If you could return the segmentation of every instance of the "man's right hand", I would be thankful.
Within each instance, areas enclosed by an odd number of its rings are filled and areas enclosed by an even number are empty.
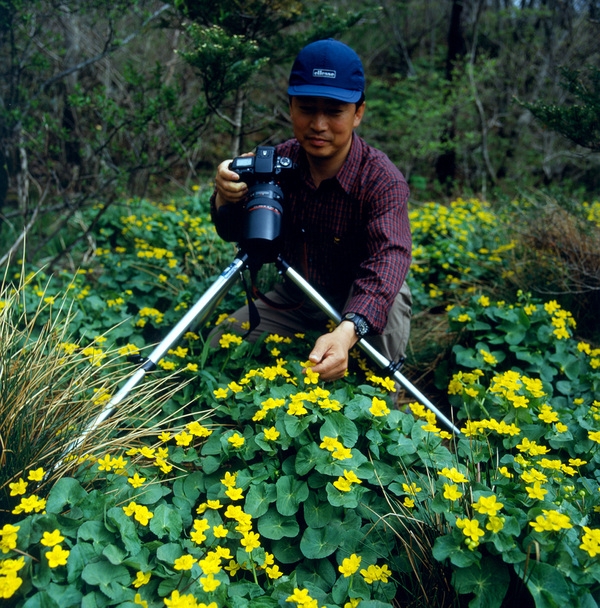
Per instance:
[[[222,162],[218,167],[215,179],[215,183],[217,194],[215,202],[217,208],[224,204],[231,203],[236,203],[240,201],[246,196],[248,188],[244,182],[239,181],[239,175],[228,168],[233,160],[229,159]],[[247,153],[242,156],[247,156]]]

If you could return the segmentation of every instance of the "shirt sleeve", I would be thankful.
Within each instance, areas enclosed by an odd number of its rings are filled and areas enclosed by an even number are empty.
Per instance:
[[[238,242],[242,239],[243,217],[244,205],[236,204],[223,204],[217,210],[216,205],[216,189],[211,196],[210,203],[211,220],[215,226],[217,233],[223,240],[231,242]]]
[[[362,187],[365,194],[364,203],[368,211],[365,229],[366,249],[367,254],[364,260],[360,263],[357,274],[352,286],[350,297],[345,306],[343,312],[353,312],[363,315],[371,326],[373,333],[381,334],[386,326],[389,312],[410,268],[411,261],[412,241],[409,223],[407,205],[409,194],[409,188],[402,175],[396,170],[397,176],[388,175],[388,179],[381,179]]]

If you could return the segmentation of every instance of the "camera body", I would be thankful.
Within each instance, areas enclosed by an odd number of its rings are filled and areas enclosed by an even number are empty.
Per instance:
[[[240,180],[248,184],[248,192],[245,204],[245,214],[241,246],[252,254],[260,254],[263,259],[273,258],[276,254],[276,250],[281,233],[283,209],[282,205],[284,197],[280,185],[287,173],[292,171],[295,167],[290,158],[277,156],[274,146],[258,146],[254,156],[235,157],[228,167],[240,176]]]

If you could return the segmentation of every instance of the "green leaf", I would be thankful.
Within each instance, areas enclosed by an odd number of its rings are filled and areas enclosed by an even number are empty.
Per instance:
[[[284,564],[291,564],[300,560],[302,556],[297,539],[291,539],[286,537],[278,541],[274,541],[272,545],[273,553],[277,562]]]
[[[30,597],[27,600],[22,606],[24,608],[61,608],[61,606],[69,605],[60,603],[59,602],[58,598],[54,599],[54,596],[49,589],[48,591],[41,591]],[[52,587],[56,588],[58,586],[52,584],[48,587]],[[76,601],[74,603],[70,605],[76,605]],[[82,596],[79,593],[79,598]]]
[[[58,514],[63,510],[66,505],[75,506],[87,496],[87,493],[77,480],[69,477],[63,477],[56,482],[49,493],[46,505],[46,512]]]
[[[251,485],[246,495],[245,510],[254,518],[259,518],[267,512],[269,508],[269,505],[275,501],[277,497],[277,490],[275,484],[263,483]]]
[[[303,534],[300,543],[300,549],[305,557],[309,559],[320,559],[328,556],[335,552],[344,539],[340,526],[327,526],[319,529],[307,528]]]
[[[121,599],[125,599],[124,594],[126,586],[131,582],[131,577],[127,569],[123,566],[116,566],[107,561],[99,561],[86,565],[82,572],[82,578],[87,584],[98,586],[102,592],[112,599],[116,600]]]
[[[469,608],[497,608],[501,605],[509,585],[510,577],[507,567],[500,558],[483,558],[480,563],[475,563],[468,567],[455,569],[453,573],[453,584],[458,593],[462,594],[473,593],[475,597],[469,603]]]
[[[299,525],[295,518],[283,516],[274,509],[270,509],[263,516],[258,519],[258,530],[261,535],[269,539],[275,540],[279,540],[284,537],[289,537],[293,538],[297,536],[300,530]]]
[[[557,569],[550,565],[545,563],[531,561],[528,562],[526,572],[523,564],[519,564],[515,565],[515,569],[519,575],[525,582],[535,602],[536,608],[557,608],[570,605],[572,598],[569,592],[569,588],[563,576]]]
[[[326,559],[320,560],[307,560],[298,565],[296,572],[297,582],[300,587],[317,587],[327,592],[332,588],[337,578],[337,573],[330,561]]]
[[[107,516],[108,520],[113,522],[116,525],[126,549],[133,555],[137,554],[141,549],[142,544],[137,533],[136,527],[131,518],[126,515],[121,507],[113,507],[108,511]]]
[[[317,464],[327,462],[328,454],[325,450],[320,449],[316,443],[310,441],[310,443],[302,447],[298,450],[295,462],[295,469],[297,474],[301,476],[307,475]]]
[[[456,357],[456,361],[457,365],[471,369],[481,366],[476,356],[476,351],[472,348],[466,348],[459,344],[458,344],[453,347],[453,351]]]
[[[100,543],[104,545],[115,541],[115,534],[106,529],[106,527],[103,522],[91,520],[83,523],[80,527],[77,534],[78,539],[85,540],[90,540],[96,543]]]
[[[436,560],[443,562],[449,558],[452,564],[460,568],[465,568],[478,561],[482,555],[478,552],[468,550],[463,543],[459,543],[451,534],[435,538],[432,553]]]
[[[300,481],[291,476],[279,477],[276,484],[277,492],[277,499],[276,503],[278,512],[283,515],[294,515],[298,510],[301,503],[306,500],[309,494],[309,488],[305,481]]]
[[[172,565],[174,561],[183,555],[183,550],[180,544],[176,543],[169,543],[160,545],[156,551],[156,558],[170,565]]]
[[[334,511],[334,509],[328,501],[319,500],[317,492],[312,492],[304,503],[303,508],[304,518],[308,527],[315,528],[321,528],[331,523]]]
[[[108,544],[104,549],[102,553],[108,560],[112,565],[118,565],[122,563],[128,556],[127,552],[113,544]]]
[[[357,442],[359,435],[356,425],[344,415],[338,412],[333,412],[328,415],[326,420],[319,430],[320,438],[329,437],[340,438],[345,448],[352,448]]]
[[[160,504],[154,511],[154,516],[150,519],[149,526],[150,530],[160,539],[168,534],[170,540],[176,540],[180,537],[183,528],[182,519],[178,512],[167,504]]]

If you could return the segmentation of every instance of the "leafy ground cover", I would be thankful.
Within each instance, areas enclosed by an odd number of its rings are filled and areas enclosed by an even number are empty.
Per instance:
[[[440,606],[562,605],[596,606],[600,598],[600,480],[597,473],[600,436],[600,349],[576,336],[576,319],[554,300],[543,301],[521,292],[510,301],[494,298],[486,290],[506,272],[506,260],[516,244],[506,239],[501,220],[480,200],[458,200],[448,207],[428,203],[410,213],[416,245],[411,284],[418,310],[443,307],[453,344],[445,387],[461,437],[450,436],[424,406],[414,402],[397,409],[394,382],[356,354],[348,377],[334,383],[321,383],[305,360],[314,336],[300,334],[291,340],[272,335],[253,345],[227,330],[228,310],[235,308],[244,295],[234,291],[205,326],[193,327],[162,361],[156,377],[166,377],[170,395],[156,412],[117,433],[119,444],[92,446],[73,462],[69,474],[47,483],[50,464],[29,461],[18,470],[3,466],[0,481],[6,497],[0,534],[0,596],[15,606],[205,606],[216,607],[315,606],[376,608],[389,605]],[[110,354],[145,354],[212,281],[234,252],[215,237],[206,217],[206,198],[192,197],[175,205],[132,201],[107,215],[94,245],[94,256],[79,271],[50,278],[21,269],[18,289],[7,288],[0,305],[3,313],[35,311],[36,323],[23,343],[32,345],[52,318],[57,327],[58,303],[65,293],[74,305],[52,350],[60,352],[65,367],[73,356],[92,367]],[[2,422],[3,462],[11,461],[11,430]],[[217,323],[225,330],[218,349],[210,348],[206,336]],[[11,406],[4,379],[0,387],[3,409]]]

